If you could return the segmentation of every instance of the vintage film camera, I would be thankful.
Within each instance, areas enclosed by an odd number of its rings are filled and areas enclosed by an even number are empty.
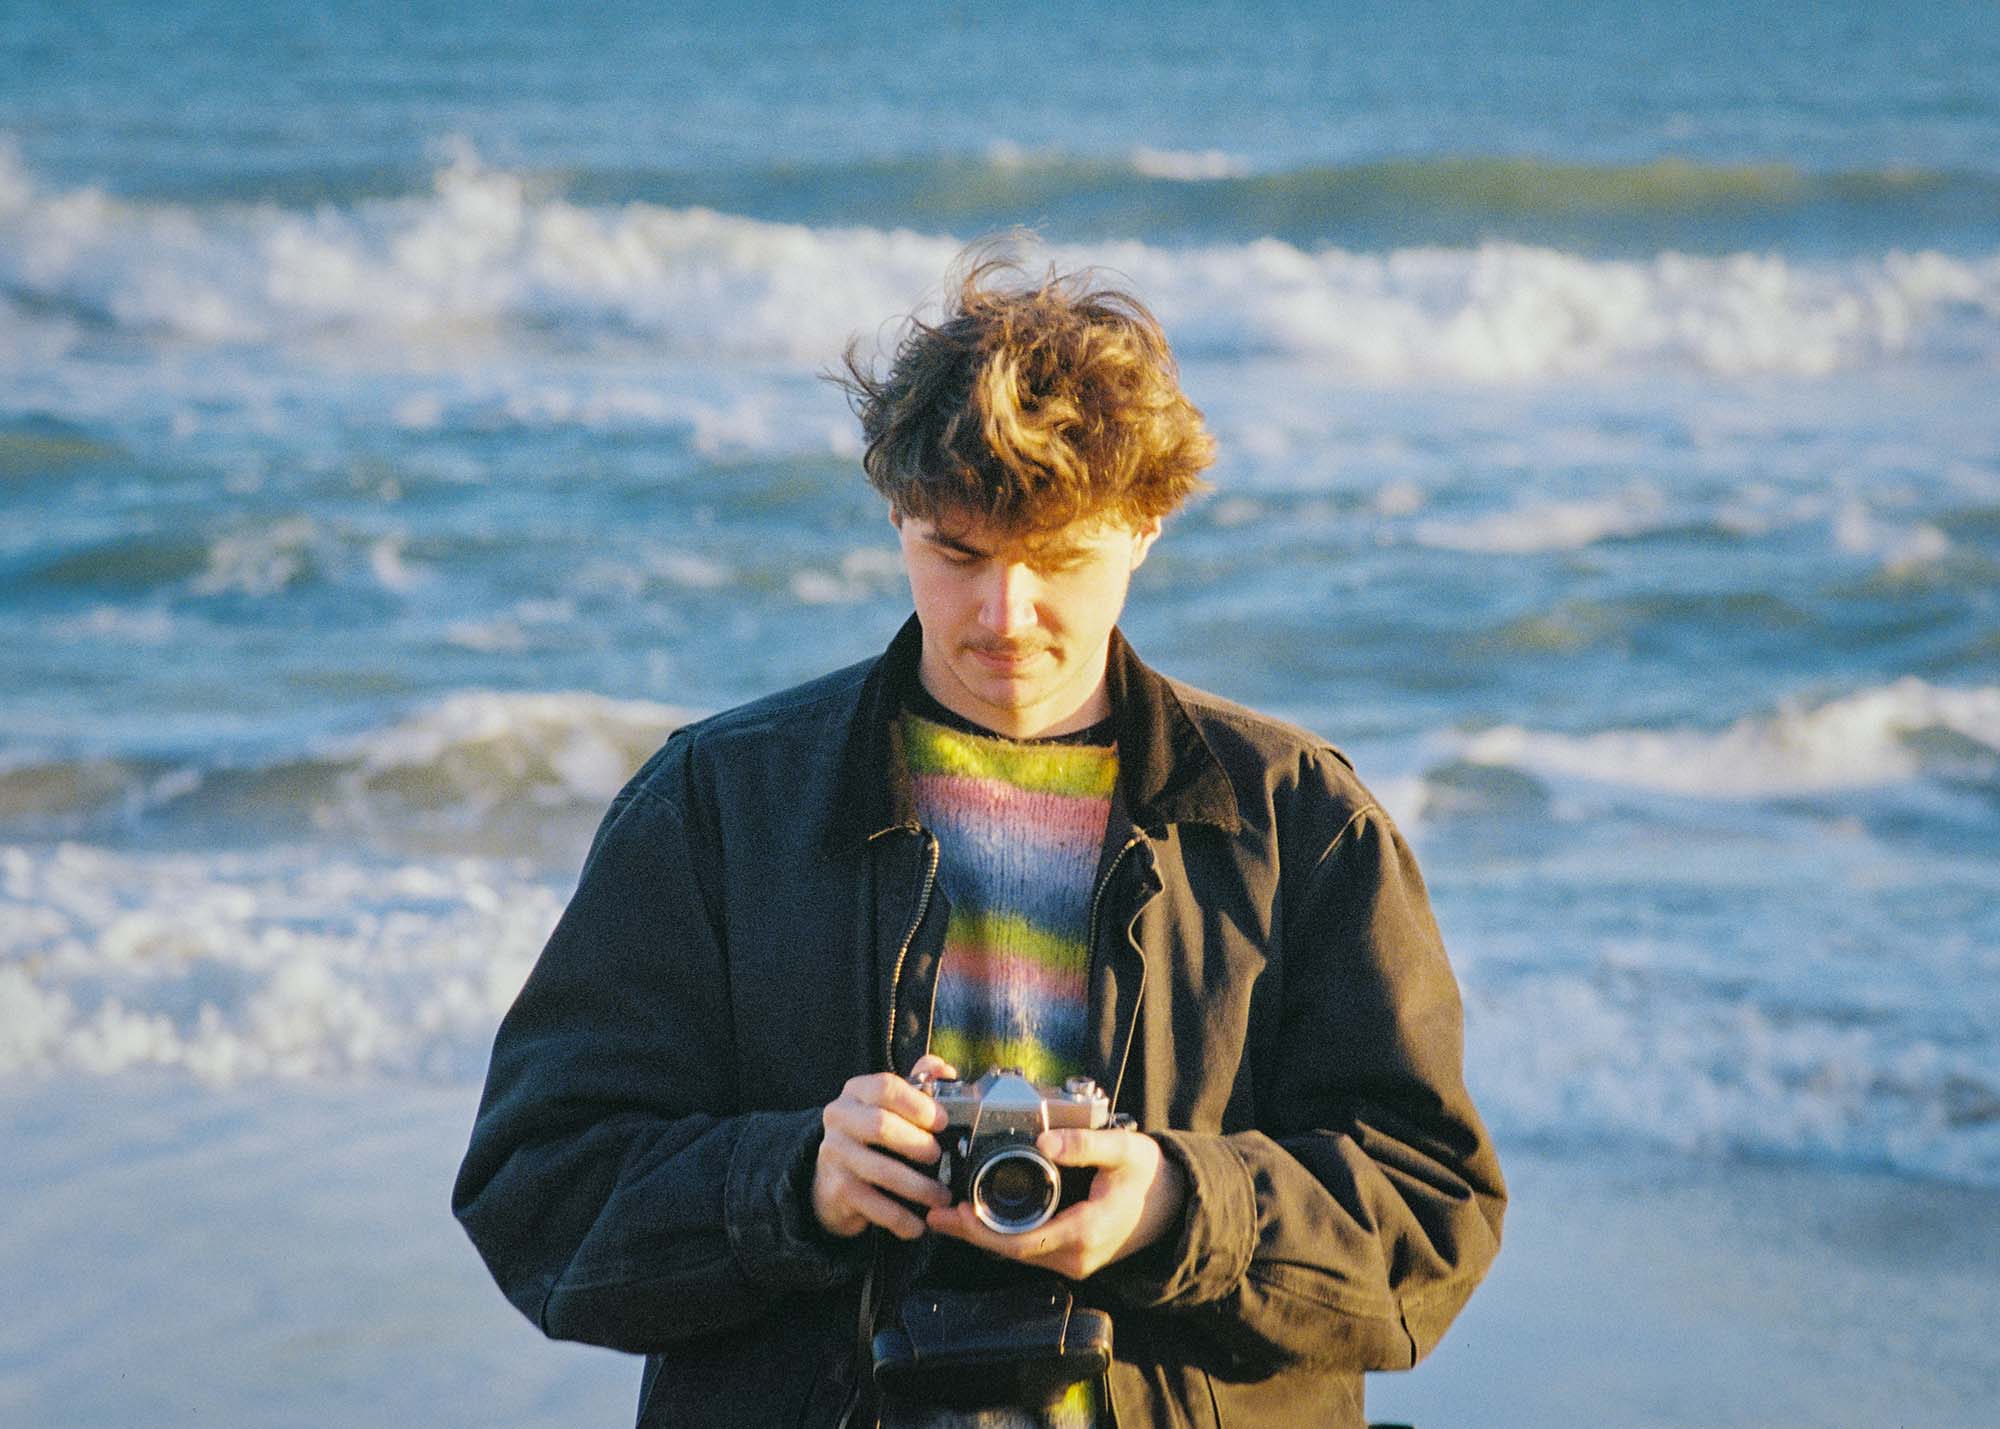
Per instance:
[[[931,1095],[947,1113],[948,1124],[937,1136],[944,1153],[935,1170],[955,1201],[969,1201],[979,1221],[998,1234],[1020,1234],[1039,1228],[1063,1208],[1087,1197],[1093,1168],[1059,1168],[1035,1148],[1035,1139],[1044,1129],[1132,1129],[1131,1117],[1112,1114],[1108,1096],[1090,1077],[1070,1077],[1060,1089],[1038,1086],[1016,1068],[997,1068],[972,1083],[936,1080],[926,1075],[911,1078],[912,1084]]]
[[[1111,1359],[1112,1325],[1106,1311],[1077,1305],[1071,1285],[1047,1271],[1021,1266],[957,1242],[928,1237],[918,1244],[913,1278],[888,1324],[872,1338],[875,1378],[884,1392],[902,1402],[964,1408],[1051,1403],[1072,1384],[1104,1373]],[[998,1068],[971,1082],[911,1078],[948,1114],[937,1173],[956,1201],[969,1202],[981,1223],[1001,1235],[1030,1233],[1088,1194],[1093,1168],[1059,1168],[1035,1148],[1035,1139],[1045,1128],[1133,1129],[1131,1117],[1112,1114],[1108,1097],[1090,1078],[1072,1077],[1060,1089],[1037,1085],[1016,1068]]]

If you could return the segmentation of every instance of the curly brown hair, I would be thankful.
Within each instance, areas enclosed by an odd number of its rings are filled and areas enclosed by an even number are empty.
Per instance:
[[[1028,279],[1017,259],[981,244],[960,258],[958,288],[935,324],[913,318],[885,376],[877,377],[852,342],[833,380],[846,390],[862,426],[866,476],[897,513],[927,520],[967,515],[1020,533],[1046,533],[1083,518],[1113,518],[1133,527],[1168,514],[1204,485],[1199,474],[1213,461],[1214,445],[1200,413],[1179,388],[1176,362],[1158,322],[1136,296],[1098,282],[1092,271],[1048,272],[1037,282]]]

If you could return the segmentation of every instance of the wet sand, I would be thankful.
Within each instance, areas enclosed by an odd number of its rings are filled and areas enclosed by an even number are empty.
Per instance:
[[[0,1321],[0,1423],[73,1425],[620,1425],[631,1422],[639,1366],[612,1353],[546,1342],[500,1298],[448,1214],[448,1190],[474,1106],[471,1089],[348,1085],[211,1091],[166,1081],[17,1085],[0,1094],[0,1283],[21,1288],[18,1312]],[[1516,1199],[1500,1263],[1438,1352],[1411,1374],[1371,1378],[1370,1417],[1425,1426],[1967,1426],[1990,1423],[2000,1387],[2000,1193],[1811,1167],[1694,1162],[1651,1153],[1581,1157],[1513,1149],[1506,1160]]]

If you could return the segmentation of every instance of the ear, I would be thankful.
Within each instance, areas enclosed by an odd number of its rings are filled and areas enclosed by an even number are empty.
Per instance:
[[[1134,528],[1134,543],[1130,568],[1134,571],[1143,563],[1162,530],[1161,520],[1157,517],[1149,517]]]
[[[889,508],[889,520],[892,526],[900,530],[903,523],[903,515],[899,508],[892,503]]]

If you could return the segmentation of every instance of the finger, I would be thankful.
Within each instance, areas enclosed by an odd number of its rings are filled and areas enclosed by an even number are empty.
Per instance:
[[[959,1203],[929,1211],[925,1219],[931,1230],[1002,1257],[1015,1260],[1030,1260],[1034,1253],[1034,1242],[1021,1236],[996,1233],[980,1222],[969,1204]]]
[[[1037,1149],[1058,1165],[1078,1167],[1090,1166],[1108,1168],[1139,1164],[1145,1157],[1148,1147],[1157,1147],[1148,1138],[1125,1130],[1072,1128],[1063,1130],[1043,1132],[1037,1139]]]
[[[940,1146],[931,1132],[894,1109],[877,1105],[843,1100],[829,1108],[824,1119],[829,1134],[844,1137],[859,1145],[880,1147],[900,1156],[926,1164],[936,1163],[940,1155]]]
[[[893,1185],[913,1193],[918,1185],[941,1186],[922,1149],[909,1153],[868,1143],[852,1134],[836,1119],[822,1138],[819,1155],[847,1173],[873,1184]],[[938,1152],[934,1141],[912,1128],[911,1134],[929,1143],[928,1154],[931,1162],[937,1158]]]
[[[927,1052],[918,1061],[912,1071],[913,1076],[928,1076],[943,1080],[956,1080],[959,1074],[957,1068],[936,1054]]]
[[[824,1209],[820,1219],[831,1228],[840,1220],[839,1234],[852,1235],[861,1227],[852,1223],[855,1217],[896,1229],[901,1234],[922,1233],[922,1215],[931,1207],[948,1203],[949,1191],[936,1180],[901,1162],[850,1142],[824,1141],[815,1173],[815,1210]],[[891,1206],[905,1215],[890,1215]]]
[[[942,1129],[948,1118],[933,1096],[902,1078],[884,1072],[852,1080],[846,1085],[842,1100],[851,1099],[860,1104],[877,1106],[893,1112],[915,1125],[930,1130]]]
[[[1005,1236],[991,1231],[969,1215],[959,1216],[933,1211],[926,1217],[931,1232],[962,1241],[994,1256],[1073,1279],[1081,1279],[1105,1260],[1101,1254],[1093,1256],[1089,1244],[1054,1229],[1054,1222],[1033,1232]]]
[[[857,1180],[851,1180],[844,1188],[843,1202],[850,1209],[871,1224],[879,1226],[903,1240],[913,1240],[924,1234],[927,1227],[923,1218],[917,1212],[880,1189]]]
[[[949,1205],[950,1191],[936,1179],[892,1157],[864,1148],[858,1148],[840,1161],[842,1169],[858,1180],[900,1199],[924,1207]]]
[[[911,1123],[930,1131],[942,1130],[949,1118],[933,1095],[900,1079],[893,1079],[882,1101],[885,1107],[898,1113]]]

